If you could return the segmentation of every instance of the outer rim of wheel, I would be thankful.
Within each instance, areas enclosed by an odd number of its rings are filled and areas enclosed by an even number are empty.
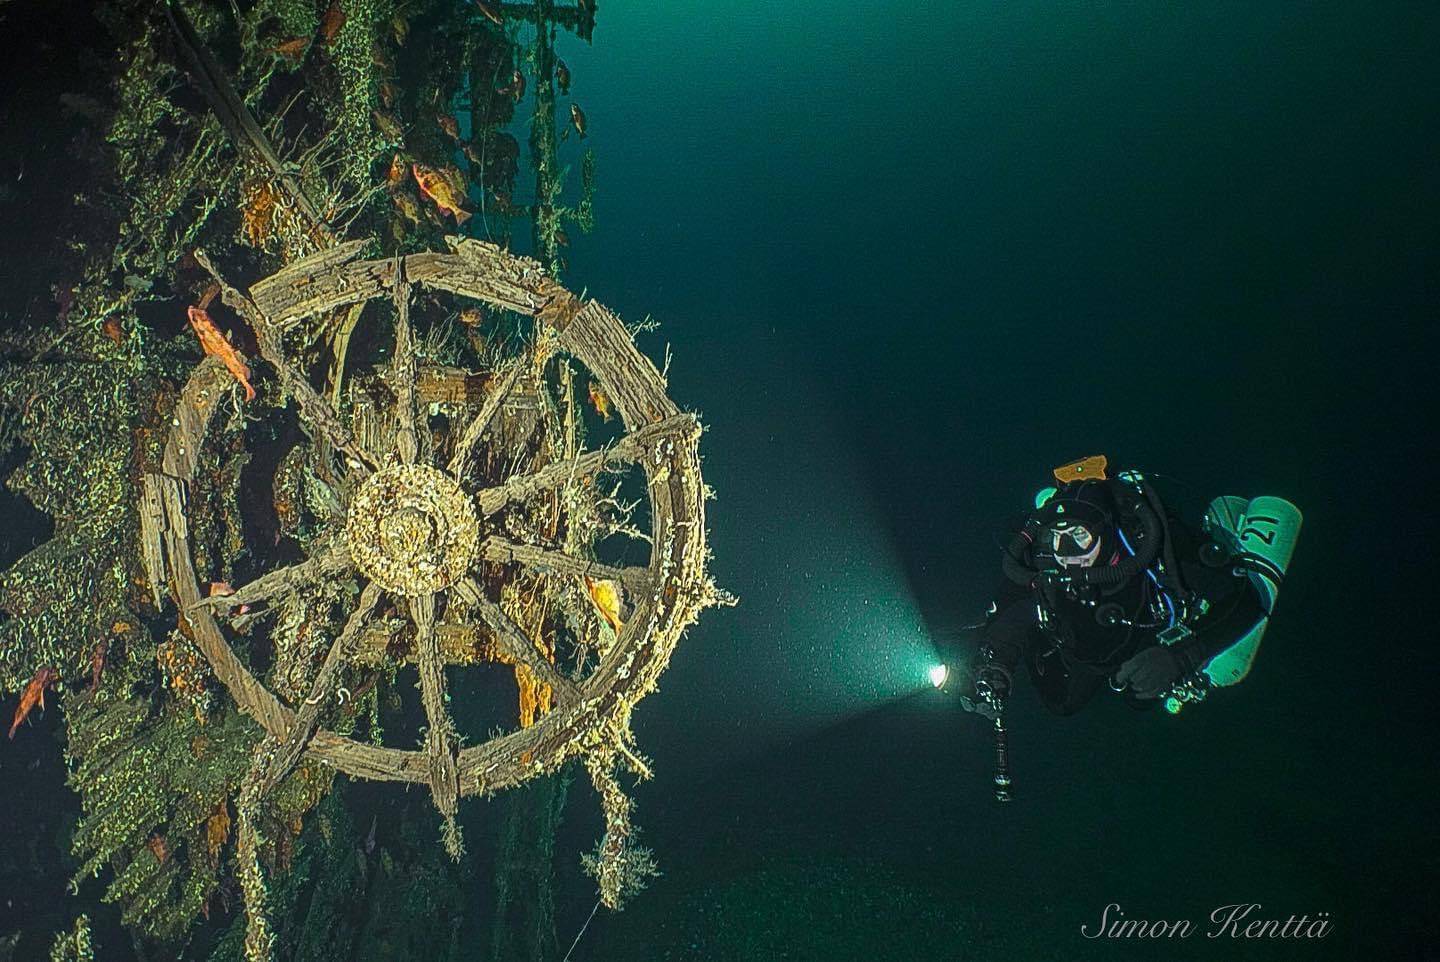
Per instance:
[[[562,349],[580,360],[611,397],[628,433],[661,422],[678,422],[682,429],[659,435],[638,460],[645,474],[651,503],[652,553],[648,567],[653,595],[635,599],[635,611],[605,659],[578,687],[576,697],[524,727],[459,752],[460,794],[493,793],[557,768],[575,754],[622,750],[632,706],[652,690],[684,630],[717,595],[705,572],[705,492],[698,455],[700,425],[670,402],[657,369],[635,346],[619,318],[593,301],[582,302],[547,276],[535,262],[476,241],[452,238],[450,253],[428,252],[379,261],[354,261],[362,244],[351,243],[349,259],[329,251],[338,291],[322,310],[389,295],[397,268],[418,285],[476,299],[533,316],[557,332]],[[189,418],[173,420],[161,478],[188,488],[198,465],[198,452],[220,400],[230,392],[228,377],[215,360],[206,358],[193,371],[176,405],[191,405]],[[292,712],[240,665],[210,610],[187,612],[198,645],[239,706],[273,734],[284,735]],[[309,757],[359,778],[426,782],[425,751],[377,746],[321,729],[305,749]],[[170,557],[177,598],[194,593],[197,579],[187,534]],[[264,310],[262,291],[303,275],[305,262],[297,262],[250,288],[259,309]],[[277,335],[300,317],[263,313],[269,333]],[[184,535],[186,518],[169,518]]]

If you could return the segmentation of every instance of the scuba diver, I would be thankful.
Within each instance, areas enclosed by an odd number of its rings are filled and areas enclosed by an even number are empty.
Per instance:
[[[1009,775],[1003,712],[1022,661],[1043,702],[1058,715],[1074,714],[1104,690],[1117,693],[1136,709],[1163,704],[1171,713],[1205,698],[1212,687],[1235,684],[1249,673],[1302,524],[1299,509],[1281,498],[1220,497],[1211,502],[1200,530],[1173,516],[1144,477],[1133,471],[1109,477],[1107,458],[1097,455],[1054,469],[1056,485],[1043,489],[1035,498],[1035,509],[1005,547],[1001,559],[1004,580],[981,628],[981,642],[969,673],[972,690],[961,695],[962,706],[994,721],[997,738],[996,797],[1008,800]]]

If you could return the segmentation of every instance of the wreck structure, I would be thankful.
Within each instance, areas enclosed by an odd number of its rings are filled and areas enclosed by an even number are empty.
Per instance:
[[[616,908],[655,871],[651,854],[636,843],[622,775],[650,775],[629,728],[633,706],[653,690],[683,632],[705,606],[731,601],[709,579],[699,421],[668,396],[665,379],[614,312],[560,284],[567,228],[589,230],[596,170],[579,107],[555,116],[572,78],[555,51],[557,30],[591,38],[594,4],[271,0],[231,7],[200,1],[105,6],[120,65],[102,121],[109,171],[120,191],[106,193],[108,235],[76,242],[78,278],[55,322],[7,336],[0,401],[29,457],[8,483],[56,521],[54,536],[0,575],[0,687],[9,692],[58,677],[71,777],[85,812],[73,838],[81,879],[102,873],[129,926],[156,942],[175,944],[235,888],[243,896],[245,957],[273,958],[276,881],[288,878],[302,836],[337,777],[425,786],[439,814],[436,844],[456,860],[464,849],[456,812],[463,796],[489,796],[582,766],[599,795],[605,833],[586,861],[603,903]],[[457,722],[454,679],[465,670],[507,671],[513,678],[513,715],[482,733]],[[512,123],[527,103],[533,200],[516,199],[522,162]],[[531,257],[510,251],[519,225],[528,225]],[[418,746],[386,731],[419,720]],[[89,945],[80,923],[56,947]],[[561,158],[568,151],[581,168],[578,186]],[[418,676],[418,700],[401,677]]]

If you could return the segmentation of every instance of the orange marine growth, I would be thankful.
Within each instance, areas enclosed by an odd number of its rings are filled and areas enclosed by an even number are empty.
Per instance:
[[[588,394],[589,400],[595,411],[607,421],[611,419],[613,414],[609,398],[596,382],[591,381],[588,386]]]
[[[45,707],[44,698],[45,689],[59,680],[58,674],[53,668],[41,667],[23,690],[8,736],[12,741],[17,730],[37,704],[43,711]]]
[[[612,580],[591,578],[587,576],[583,579],[589,594],[599,613],[618,635],[624,626],[620,616],[620,596],[618,583]]]
[[[392,155],[392,160],[387,170],[386,177],[387,187],[394,189],[401,185],[404,181],[408,172],[405,164],[399,153]]]
[[[221,849],[229,837],[231,825],[231,821],[226,800],[222,797],[217,806],[206,820],[205,831],[207,848],[212,861],[217,858]]]
[[[188,308],[189,321],[199,340],[205,354],[219,358],[226,368],[246,390],[246,401],[254,400],[256,394],[249,380],[250,370],[240,353],[235,349],[215,325],[204,308],[192,306]]]
[[[242,190],[243,200],[241,210],[242,228],[248,242],[254,247],[262,247],[267,239],[273,234],[277,212],[275,192],[268,181],[257,181],[246,185]]]
[[[322,42],[328,44],[333,41],[345,22],[346,16],[341,7],[339,0],[332,0],[322,18],[319,30],[319,34]]]
[[[464,192],[458,189],[448,172],[417,163],[412,163],[412,172],[422,193],[437,205],[439,209],[450,214],[455,218],[457,226],[463,225],[473,214],[463,209]]]
[[[515,666],[514,670],[519,693],[519,723],[522,728],[527,728],[534,724],[538,717],[548,712],[553,707],[553,690],[538,679],[534,672],[527,666],[520,664]]]
[[[91,665],[91,683],[89,691],[93,692],[97,690],[101,682],[108,654],[108,640],[103,637],[93,650]]]
[[[288,39],[279,43],[272,50],[274,55],[293,62],[300,62],[309,46],[309,39],[302,37]]]

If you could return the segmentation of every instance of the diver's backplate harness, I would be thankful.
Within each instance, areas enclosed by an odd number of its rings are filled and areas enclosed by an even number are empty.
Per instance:
[[[1051,644],[1039,657],[1058,657],[1068,668],[1108,673],[1114,659],[1132,643],[1134,630],[1155,631],[1155,641],[1170,648],[1179,656],[1184,672],[1164,698],[1168,709],[1204,699],[1210,684],[1201,671],[1204,660],[1190,643],[1195,635],[1193,625],[1209,611],[1210,603],[1190,590],[1182,579],[1165,507],[1141,474],[1123,471],[1114,482],[1105,478],[1103,456],[1055,469],[1061,487],[1044,489],[1036,499],[1037,509],[1007,545],[1001,562],[1008,579],[1033,592],[1038,626]],[[1099,659],[1082,657],[1075,649],[1072,630],[1059,613],[1060,602],[1089,610],[1099,626],[1124,630],[1114,648]],[[1115,598],[1139,579],[1139,603],[1130,611]]]

